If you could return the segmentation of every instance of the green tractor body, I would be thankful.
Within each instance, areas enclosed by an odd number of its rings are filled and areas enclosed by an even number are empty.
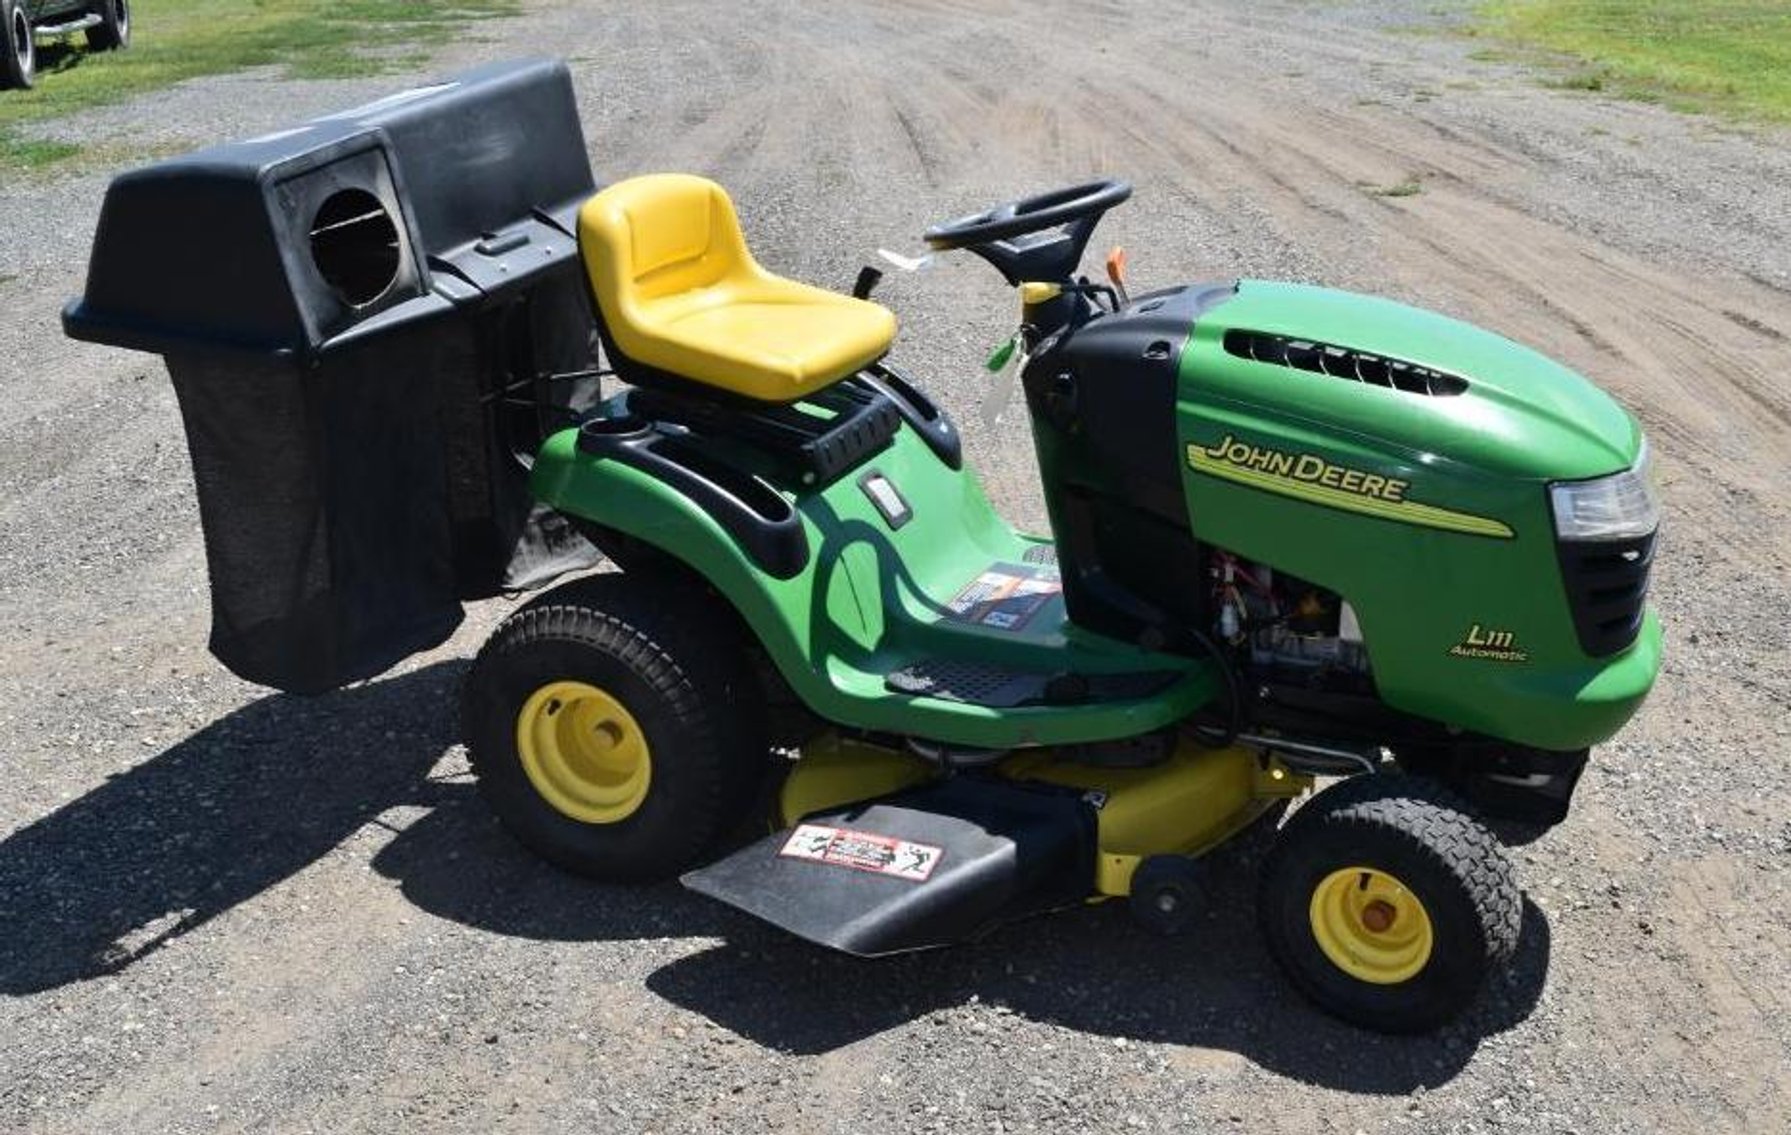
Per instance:
[[[1147,329],[1174,341],[1173,358],[1132,360],[1087,375],[1089,406],[1129,383],[1154,419],[1084,413],[1074,432],[1054,428],[1049,393],[1037,399],[1042,467],[1059,544],[1082,542],[1103,571],[1179,610],[1204,610],[1211,583],[1195,558],[1199,546],[1218,547],[1335,593],[1354,610],[1374,687],[1388,707],[1447,727],[1545,750],[1581,750],[1614,734],[1647,692],[1658,666],[1660,629],[1635,598],[1631,639],[1612,652],[1584,642],[1549,507],[1549,483],[1594,479],[1636,466],[1643,441],[1633,418],[1583,378],[1505,339],[1420,310],[1331,290],[1245,281],[1232,288],[1186,290],[1205,302],[1198,316]],[[1148,649],[1083,625],[1101,622],[1100,588],[1072,574],[1057,591],[1058,556],[1048,537],[1018,534],[993,511],[971,471],[945,460],[905,421],[884,449],[851,475],[815,488],[742,444],[712,441],[707,460],[741,474],[738,493],[772,521],[787,509],[805,537],[800,568],[786,576],[767,569],[696,499],[652,473],[582,445],[578,429],[549,437],[534,463],[533,491],[557,510],[665,553],[715,587],[745,620],[787,684],[816,715],[838,725],[985,749],[1082,742],[1138,735],[1177,722],[1222,693],[1209,659]],[[1137,695],[985,704],[890,683],[889,676],[915,670],[1042,686],[1057,675],[1110,676]],[[1351,345],[1350,368],[1388,359],[1414,364],[1410,390],[1248,357],[1284,342]],[[1166,474],[1192,542],[1149,508],[1156,470]],[[1074,337],[1038,370],[1105,361],[1101,342],[1085,353]],[[636,421],[623,394],[608,406],[605,419]],[[1152,560],[1153,528],[1182,546]],[[1021,592],[1000,611],[981,597],[998,588]],[[1092,618],[1073,622],[1068,609],[1087,593]],[[1096,341],[1106,328],[1094,323],[1079,334]]]

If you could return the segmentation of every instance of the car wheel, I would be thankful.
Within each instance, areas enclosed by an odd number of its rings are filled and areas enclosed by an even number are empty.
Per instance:
[[[86,41],[89,48],[97,51],[121,49],[129,46],[131,29],[129,0],[98,0],[92,11],[100,17],[100,23],[86,31]]]
[[[32,87],[35,79],[36,56],[35,43],[24,0],[0,0],[0,11],[4,11],[4,24],[0,29],[0,76],[0,88],[26,89]]]

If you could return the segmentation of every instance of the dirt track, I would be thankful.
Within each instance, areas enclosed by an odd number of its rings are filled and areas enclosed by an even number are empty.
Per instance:
[[[1786,138],[1543,89],[1519,73],[1466,60],[1467,44],[1384,29],[1426,17],[1431,5],[1215,2],[1057,4],[835,3],[799,15],[774,6],[552,4],[457,48],[439,67],[525,52],[572,57],[598,176],[692,168],[730,186],[760,257],[777,270],[842,287],[877,246],[912,250],[925,223],[1093,172],[1127,175],[1140,190],[1099,239],[1126,243],[1139,285],[1234,273],[1314,279],[1422,302],[1514,336],[1596,377],[1644,419],[1664,463],[1670,537],[1655,583],[1672,650],[1658,693],[1622,738],[1597,752],[1569,825],[1515,853],[1530,902],[1518,965],[1463,1026],[1424,1041],[1367,1037],[1319,1017],[1284,985],[1257,944],[1241,879],[1200,934],[1168,951],[1106,907],[1045,920],[955,952],[867,965],[822,955],[671,888],[629,892],[582,884],[538,865],[493,827],[466,778],[450,711],[462,663],[507,604],[483,604],[449,646],[386,679],[316,700],[271,695],[232,679],[205,655],[204,567],[178,419],[159,363],[61,340],[55,307],[77,289],[104,176],[0,184],[0,305],[0,769],[0,1130],[459,1129],[731,1130],[1776,1131],[1791,1127],[1791,812],[1782,783],[1791,699],[1791,151]],[[1006,330],[1013,302],[987,267],[963,257],[885,288],[905,327],[897,355],[956,411],[997,499],[1015,520],[1042,522],[1023,425],[980,431],[981,358]],[[68,126],[200,144],[346,105],[400,83],[302,84],[251,76],[197,83]],[[1423,191],[1396,198],[1375,191],[1415,177]]]

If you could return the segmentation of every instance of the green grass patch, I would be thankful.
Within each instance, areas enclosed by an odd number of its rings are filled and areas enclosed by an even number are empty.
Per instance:
[[[0,154],[7,164],[15,168],[38,169],[59,163],[82,152],[81,146],[57,140],[14,137],[0,134]]]
[[[1479,8],[1481,21],[1474,31],[1553,54],[1561,61],[1553,86],[1666,102],[1677,108],[1791,124],[1791,4],[1784,0],[1486,0]]]
[[[470,22],[515,14],[519,0],[134,0],[132,47],[122,52],[90,53],[77,47],[41,46],[39,79],[34,91],[0,93],[0,170],[40,168],[68,160],[80,152],[78,145],[29,139],[18,128],[124,99],[193,78],[274,65],[299,78],[341,78],[410,70],[426,61],[431,48],[462,35]]]
[[[1381,185],[1370,183],[1358,183],[1359,188],[1371,196],[1394,198],[1412,197],[1422,193],[1423,188],[1420,176],[1413,173],[1400,182],[1387,185]]]

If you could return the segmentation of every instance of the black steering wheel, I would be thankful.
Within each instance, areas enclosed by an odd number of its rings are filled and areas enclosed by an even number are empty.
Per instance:
[[[1126,201],[1132,194],[1131,184],[1121,180],[1101,179],[1059,189],[1009,202],[985,211],[933,226],[922,237],[930,248],[940,251],[976,247],[1043,230],[1062,227],[1081,221],[1093,222],[1108,210]]]

